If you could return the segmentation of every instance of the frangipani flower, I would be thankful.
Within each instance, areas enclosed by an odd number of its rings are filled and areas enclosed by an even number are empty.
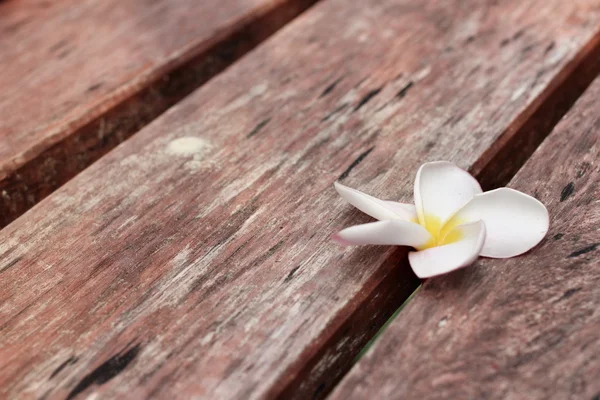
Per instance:
[[[449,272],[470,265],[479,256],[498,258],[509,258],[526,252],[538,244],[547,233],[549,226],[549,217],[545,206],[533,197],[509,188],[500,188],[483,193],[479,184],[470,174],[451,163],[442,161],[423,164],[418,171],[414,187],[414,205],[381,200],[336,182],[334,186],[340,195],[355,207],[380,221],[350,227],[334,235],[333,239],[343,245],[391,245],[410,246],[418,250],[409,253],[409,262],[416,275],[422,279]]]

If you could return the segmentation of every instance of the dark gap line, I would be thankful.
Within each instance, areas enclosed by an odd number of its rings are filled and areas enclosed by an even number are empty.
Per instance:
[[[399,90],[395,97],[398,101],[399,100],[405,97],[407,93],[413,85],[414,84],[413,81],[409,81],[403,88]]]
[[[339,181],[343,180],[348,177],[351,171],[357,166],[374,150],[375,146],[373,146],[359,155],[350,165],[338,178]]]
[[[359,110],[373,98],[378,94],[380,93],[383,88],[378,88],[370,91],[362,98],[353,111],[355,112]]]
[[[571,253],[566,257],[568,258],[573,258],[596,250],[600,245],[600,243],[595,243],[593,244],[585,247],[575,251]]]
[[[327,121],[333,116],[339,112],[345,109],[348,105],[347,103],[343,103],[335,109],[329,113],[324,117],[321,120],[321,122],[325,122]]]
[[[324,89],[324,90],[319,97],[320,98],[321,98],[327,95],[333,91],[337,85],[343,78],[343,77],[344,76],[340,77],[334,81]]]
[[[209,48],[176,65],[170,66],[168,71],[127,99],[121,102],[86,124],[17,169],[10,172],[0,183],[0,228],[3,228],[111,150],[150,123],[171,107],[176,104],[252,50],[288,23],[321,0],[289,0],[280,4],[273,9],[237,28]]]
[[[417,293],[421,287],[421,285],[419,285],[402,304],[387,320],[384,324],[370,340],[366,344],[355,358],[352,364],[356,364],[367,352],[373,345],[376,341],[383,333],[391,323],[406,306],[414,297]]]
[[[255,126],[255,127],[251,132],[247,134],[247,138],[250,138],[260,132],[264,126],[265,126],[270,122],[271,118],[270,117],[263,120]]]

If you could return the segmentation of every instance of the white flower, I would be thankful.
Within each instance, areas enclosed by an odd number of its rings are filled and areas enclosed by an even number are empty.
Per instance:
[[[506,258],[520,255],[537,245],[547,233],[549,225],[549,217],[545,206],[533,197],[509,188],[501,188],[483,193],[479,184],[470,174],[451,163],[442,161],[423,164],[417,173],[414,188],[414,198],[416,206],[378,199],[336,182],[334,186],[340,195],[355,207],[380,221],[351,227],[343,230],[332,237],[339,243],[345,245],[358,245],[362,244],[411,246],[417,250],[409,253],[409,262],[416,275],[421,278],[431,277],[470,265],[479,255],[496,258]]]

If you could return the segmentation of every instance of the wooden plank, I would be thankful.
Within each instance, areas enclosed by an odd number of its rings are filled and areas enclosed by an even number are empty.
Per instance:
[[[598,259],[600,215],[599,155],[600,137],[600,79],[599,77],[509,185],[535,195],[547,205],[551,216],[551,230],[540,246],[524,256],[506,260],[481,259],[471,268],[427,281],[415,297],[383,333],[372,351],[355,366],[334,392],[330,399],[403,398],[474,398],[533,399],[558,398],[596,399],[600,394],[600,310],[600,263]]]
[[[477,2],[373,1],[369,3],[327,0],[295,20],[249,55],[162,116],[0,232],[0,395],[23,394],[56,398],[79,395],[188,398],[193,395],[212,398],[323,397],[349,365],[362,346],[419,283],[404,263],[404,251],[367,248],[342,249],[329,242],[332,231],[367,219],[351,209],[336,194],[331,185],[340,175],[347,184],[381,196],[409,201],[414,171],[424,160],[449,159],[466,168],[478,164],[481,174],[494,168],[486,161],[503,152],[501,146],[490,152],[491,144],[531,133],[523,129],[532,116],[561,99],[570,77],[592,79],[576,72],[598,62],[597,6],[591,1]]]
[[[252,48],[312,4],[316,0],[203,0],[162,0],[58,1],[21,0],[0,3],[0,94],[0,228],[6,225],[72,177]]]

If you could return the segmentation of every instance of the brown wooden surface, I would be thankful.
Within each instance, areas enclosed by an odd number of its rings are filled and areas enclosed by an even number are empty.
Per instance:
[[[0,124],[0,226],[4,226],[122,141],[246,52],[314,2],[316,0],[162,0],[156,1],[134,0],[71,0],[67,1],[13,0],[0,3]]]
[[[382,334],[372,350],[347,375],[330,398],[334,400],[383,398],[412,399],[464,399],[468,398],[503,399],[597,399],[600,395],[600,263],[598,258],[600,245],[600,184],[600,77],[594,83],[508,186],[533,194],[548,206],[551,218],[550,232],[540,246],[524,256],[506,260],[481,259],[473,266],[449,275],[428,280],[416,295]]]
[[[369,220],[344,203],[333,190],[332,183],[342,175],[346,184],[385,198],[411,202],[414,175],[421,162],[447,158],[466,168],[477,165],[482,175],[499,167],[488,162],[504,148],[493,143],[509,143],[514,136],[531,134],[522,128],[541,109],[556,104],[573,72],[598,61],[598,3],[590,1],[472,2],[375,1],[357,2],[326,0],[295,20],[263,45],[155,121],[0,232],[0,394],[52,398],[82,395],[189,398],[192,394],[209,398],[323,397],[363,345],[418,284],[405,261],[403,250],[364,247],[345,249],[333,245],[328,238],[340,228]],[[195,137],[196,150],[189,154],[180,148],[181,137]]]

